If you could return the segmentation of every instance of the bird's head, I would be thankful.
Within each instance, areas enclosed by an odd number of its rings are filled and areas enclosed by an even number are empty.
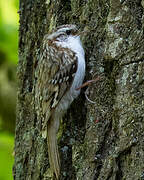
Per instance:
[[[67,24],[69,25],[64,25],[57,27],[49,36],[48,34],[48,39],[52,41],[65,42],[66,42],[71,38],[79,38],[79,34],[80,35],[78,30],[76,26],[77,25]]]

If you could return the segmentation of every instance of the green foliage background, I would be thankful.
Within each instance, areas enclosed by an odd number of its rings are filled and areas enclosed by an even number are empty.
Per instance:
[[[12,180],[12,168],[14,159],[13,157],[14,151],[13,153],[14,141],[14,126],[15,112],[16,90],[16,66],[18,59],[18,13],[17,15],[18,7],[18,0],[7,0],[3,1],[0,1],[0,110],[1,108],[0,115],[0,180]]]
[[[17,15],[18,7],[18,0],[6,0],[4,1],[0,1],[0,52],[3,56],[4,57],[0,56],[0,62],[2,63],[3,60],[8,61],[14,63],[16,63],[18,58],[17,54],[17,50],[18,32],[17,34],[18,26],[18,13]]]

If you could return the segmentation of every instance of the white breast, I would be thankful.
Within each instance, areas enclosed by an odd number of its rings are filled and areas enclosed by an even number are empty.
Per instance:
[[[77,88],[82,84],[85,74],[85,63],[84,50],[81,43],[80,38],[78,35],[76,38],[72,37],[70,37],[68,43],[69,41],[68,45],[69,43],[69,48],[76,53],[76,55],[78,58],[78,66],[74,79],[72,86],[70,90],[73,95],[76,96],[81,92],[75,89]]]
[[[63,98],[62,98],[58,108],[59,110],[60,111],[67,110],[67,109],[73,100],[79,95],[80,91],[81,90],[76,90],[76,88],[80,87],[82,84],[85,74],[85,57],[84,50],[81,43],[80,38],[79,36],[76,37],[70,36],[68,40],[65,42],[59,42],[59,45],[62,45],[60,46],[68,48],[75,52],[77,57],[78,57],[78,67],[73,81],[72,85],[70,89]]]

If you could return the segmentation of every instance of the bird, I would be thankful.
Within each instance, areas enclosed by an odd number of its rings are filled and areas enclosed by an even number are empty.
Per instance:
[[[36,103],[38,107],[39,114],[41,114],[42,121],[41,126],[42,132],[42,136],[47,139],[49,161],[51,170],[56,179],[59,179],[60,175],[60,169],[61,165],[57,141],[57,133],[59,129],[60,122],[63,116],[67,111],[70,105],[73,101],[80,93],[80,88],[78,88],[82,85],[85,75],[85,54],[80,37],[83,34],[78,29],[76,25],[72,24],[67,24],[56,27],[51,33],[46,34],[43,39],[41,44],[40,53],[35,73],[36,79],[35,93]]]

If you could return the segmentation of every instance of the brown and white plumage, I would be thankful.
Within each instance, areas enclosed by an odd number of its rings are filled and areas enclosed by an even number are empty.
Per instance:
[[[76,90],[82,83],[84,78],[85,72],[85,64],[84,51],[81,44],[80,38],[78,34],[78,31],[75,25],[64,25],[59,27],[53,32],[51,34],[44,37],[41,49],[41,53],[36,72],[37,83],[36,84],[36,98],[43,117],[42,129],[43,135],[47,136],[48,149],[50,165],[52,170],[55,174],[58,180],[60,173],[60,162],[57,143],[56,135],[59,128],[59,122],[71,103],[79,94],[81,90]]]

